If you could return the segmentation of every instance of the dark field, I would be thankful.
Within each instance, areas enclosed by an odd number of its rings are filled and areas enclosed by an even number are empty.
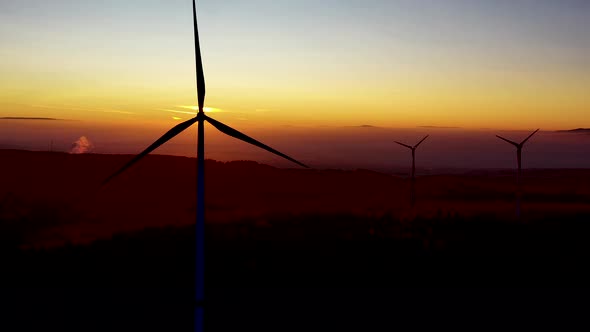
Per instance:
[[[252,330],[368,330],[417,329],[442,326],[472,330],[487,327],[505,328],[516,317],[515,327],[530,328],[529,317],[542,325],[555,320],[561,330],[585,317],[590,253],[590,170],[526,170],[522,221],[514,219],[512,172],[502,171],[481,171],[463,175],[431,175],[418,178],[418,207],[409,209],[406,180],[386,174],[364,171],[278,169],[250,162],[219,163],[210,161],[207,166],[207,323],[211,331]],[[15,319],[30,329],[88,331],[190,331],[192,327],[192,293],[194,270],[194,159],[152,156],[107,187],[99,190],[100,181],[129,157],[125,156],[75,155],[0,150],[0,256],[2,267],[3,316]]]

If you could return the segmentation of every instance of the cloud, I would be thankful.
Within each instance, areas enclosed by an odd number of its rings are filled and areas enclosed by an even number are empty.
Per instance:
[[[52,118],[44,117],[0,117],[0,120],[30,120],[57,121],[63,121],[63,119]]]
[[[138,113],[110,109],[94,108],[87,108],[76,106],[64,105],[64,106],[42,105],[29,105],[32,106],[30,107],[51,109],[66,110],[82,111],[91,112],[111,113],[131,115]]]
[[[205,113],[209,113],[226,112],[223,110],[218,108],[212,107],[204,107],[203,109]],[[181,108],[188,109],[192,110],[197,111],[199,110],[198,106],[194,106],[190,105],[186,106],[187,105],[179,105],[175,107]]]
[[[83,136],[81,136],[77,141],[73,143],[71,148],[70,151],[71,154],[81,154],[88,153],[92,151],[94,147],[93,145],[87,137]]]
[[[95,112],[110,113],[123,114],[132,115],[137,114],[137,113],[125,111],[111,110],[102,110],[96,109],[98,110],[86,110],[90,112]]]
[[[161,111],[174,113],[183,114],[195,115],[198,113],[196,112],[180,111],[176,110],[162,109],[158,109]]]
[[[174,113],[181,114],[193,115],[197,115],[198,113],[198,106],[187,106],[180,105],[176,106],[173,107],[176,107],[191,110],[193,111],[185,111],[170,109],[156,109],[159,111]],[[204,107],[204,112],[208,113],[212,113],[225,112],[225,111],[218,108],[210,107]]]
[[[417,126],[418,128],[422,128],[439,129],[461,129],[461,127],[451,126],[440,126],[426,125],[424,126]]]

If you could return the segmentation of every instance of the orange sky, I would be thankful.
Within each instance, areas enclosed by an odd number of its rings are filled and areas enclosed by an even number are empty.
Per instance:
[[[589,126],[587,112],[590,105],[590,40],[587,33],[590,8],[578,1],[521,3],[476,1],[429,2],[419,5],[412,1],[385,1],[373,0],[360,7],[355,1],[300,2],[262,1],[256,10],[243,1],[221,4],[214,1],[198,1],[198,8],[207,90],[206,105],[214,109],[213,117],[246,132],[271,132],[282,125],[308,128],[368,125],[401,128],[424,126],[511,129],[567,129]],[[7,0],[0,5],[0,37],[2,41],[0,71],[0,117],[49,117],[76,121],[67,126],[113,128],[136,128],[143,141],[155,138],[172,125],[191,116],[188,106],[196,104],[190,1],[147,1],[142,5],[109,0],[104,2],[58,0],[53,2]]]

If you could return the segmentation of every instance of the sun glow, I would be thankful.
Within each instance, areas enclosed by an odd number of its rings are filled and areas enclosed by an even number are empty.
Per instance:
[[[221,109],[212,107],[204,107],[203,110],[204,112],[209,113],[213,113],[224,112]],[[176,107],[187,109],[190,109],[196,111],[197,113],[199,109],[198,106],[189,106],[181,105]]]
[[[195,115],[198,113],[196,112],[183,111],[173,110],[165,109],[161,109],[161,111],[175,113],[184,114]]]
[[[192,115],[197,115],[198,113],[198,106],[176,106],[174,107],[187,109],[190,110],[194,110],[192,111],[186,111],[171,109],[158,109],[158,111],[181,114]],[[221,109],[210,107],[204,107],[204,112],[208,113],[212,113],[223,112]],[[182,119],[176,116],[171,117],[176,120],[180,119]]]
[[[568,129],[588,126],[590,72],[587,31],[588,8],[575,1],[519,1],[513,2],[475,1],[467,5],[461,1],[437,2],[437,10],[426,10],[415,2],[375,1],[358,15],[356,7],[344,1],[317,2],[303,0],[266,6],[264,14],[255,11],[235,16],[239,7],[220,3],[218,7],[233,11],[214,17],[219,21],[207,23],[207,72],[211,77],[205,110],[206,115],[228,121],[246,117],[251,119],[244,130],[255,127],[270,131],[277,125],[302,126],[353,126],[368,124],[385,127],[411,127],[425,125],[472,128],[490,127],[508,129]],[[192,27],[181,22],[169,23],[189,9],[154,0],[144,8],[148,14],[163,19],[155,21],[133,14],[133,6],[114,1],[94,2],[98,12],[80,11],[84,14],[71,16],[83,1],[10,1],[10,10],[0,10],[0,32],[2,41],[0,71],[0,117],[45,117],[138,126],[139,121],[154,122],[174,116],[187,119],[197,115]],[[309,13],[298,9],[310,6],[318,19],[328,12],[330,19],[310,30],[269,18],[279,17],[295,21],[308,18]],[[350,34],[365,41],[360,49],[343,37]],[[257,22],[254,30],[243,29],[244,23]],[[202,14],[208,18],[213,7],[204,6]],[[256,36],[257,48],[249,47],[252,36]],[[29,2],[44,9],[31,11]],[[363,120],[358,119],[359,109],[363,110]],[[307,40],[303,48],[296,41]],[[235,56],[236,49],[248,49]],[[118,15],[101,15],[109,11]]]

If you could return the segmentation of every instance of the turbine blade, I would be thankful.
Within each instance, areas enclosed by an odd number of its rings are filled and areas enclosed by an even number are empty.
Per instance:
[[[206,90],[205,85],[204,73],[203,69],[199,38],[197,20],[196,9],[196,5],[195,0],[193,0],[193,11],[194,31],[195,51],[196,71],[196,75],[197,91],[199,111],[203,111],[205,95]]]
[[[227,135],[238,139],[248,143],[259,147],[272,153],[295,163],[306,168],[310,167],[280,152],[252,138],[224,124],[205,115],[205,119],[218,130]]]
[[[429,135],[426,135],[425,137],[414,146],[414,148],[417,148],[425,139],[429,137]]]
[[[517,143],[512,141],[498,135],[495,136],[513,145],[518,147],[520,145]]]
[[[531,134],[524,140],[520,143],[522,145],[527,141],[536,133],[540,130],[540,128],[536,130]]]
[[[142,158],[180,133],[188,128],[199,119],[196,117],[189,120],[179,124],[174,127],[162,136],[147,148],[139,154],[132,159],[116,172],[104,180],[102,184],[104,185],[123,172]]]
[[[397,141],[394,142],[396,143],[410,149],[414,148],[413,147]]]

